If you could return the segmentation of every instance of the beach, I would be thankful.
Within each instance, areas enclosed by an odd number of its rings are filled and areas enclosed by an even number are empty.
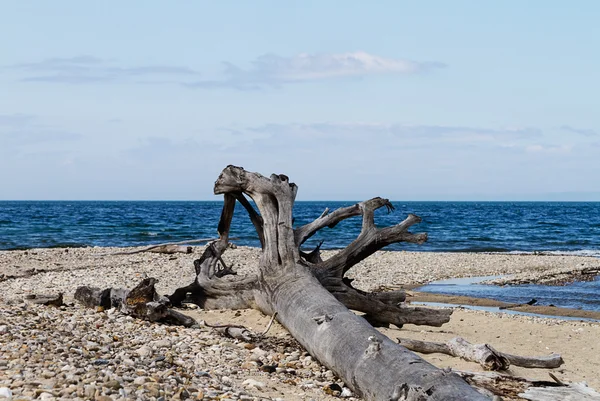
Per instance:
[[[158,278],[157,291],[167,295],[194,280],[193,261],[201,255],[203,247],[193,247],[193,253],[171,255],[148,253],[114,256],[124,248],[65,248],[0,251],[0,309],[0,387],[9,387],[17,399],[36,399],[106,397],[102,400],[171,397],[250,399],[321,400],[332,399],[342,391],[346,397],[350,394],[328,369],[322,367],[301,349],[282,327],[275,323],[265,338],[253,345],[224,338],[210,328],[192,329],[172,327],[135,320],[111,311],[86,310],[73,301],[74,290],[81,285],[132,288],[145,276]],[[560,353],[565,361],[564,365],[551,371],[563,381],[586,381],[591,387],[600,388],[600,356],[596,345],[600,327],[599,323],[456,309],[448,323],[439,328],[407,325],[401,329],[380,329],[393,340],[399,337],[443,342],[458,335],[473,343],[489,343],[502,352],[534,356]],[[510,280],[546,283],[567,282],[580,276],[581,272],[600,268],[600,259],[574,256],[414,252],[380,252],[351,269],[348,276],[355,279],[353,285],[366,291],[406,288],[450,278],[511,275]],[[270,318],[254,310],[230,311],[205,311],[186,308],[185,313],[211,324],[241,324],[256,332],[264,331]],[[224,260],[241,274],[251,272],[258,264],[259,251],[255,248],[239,247],[225,252]],[[433,353],[423,357],[440,368],[480,371],[480,365]],[[59,308],[32,305],[23,300],[32,294],[54,294],[63,293],[67,305]],[[536,379],[549,379],[548,370],[512,368],[508,373]],[[407,301],[427,301],[429,296],[408,291]],[[323,251],[324,259],[336,251]]]

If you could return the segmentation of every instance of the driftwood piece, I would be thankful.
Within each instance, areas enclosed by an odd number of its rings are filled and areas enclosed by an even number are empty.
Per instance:
[[[74,298],[87,307],[117,308],[123,313],[138,318],[151,321],[171,324],[182,325],[186,327],[190,327],[196,324],[195,320],[185,315],[170,308],[170,303],[168,298],[158,295],[154,287],[157,280],[153,278],[146,278],[137,286],[131,290],[116,288],[101,289],[96,287],[82,286],[78,288],[75,293]]]
[[[169,298],[174,305],[192,301],[207,309],[242,308],[253,307],[270,316],[277,312],[277,319],[313,357],[334,371],[356,394],[367,400],[418,400],[472,401],[489,400],[455,374],[440,370],[378,332],[365,320],[348,309],[346,303],[378,320],[400,325],[413,322],[439,325],[448,320],[451,310],[431,310],[423,308],[402,308],[396,304],[400,294],[394,294],[387,298],[361,292],[344,283],[344,274],[352,267],[384,246],[401,241],[421,243],[427,239],[426,234],[412,234],[407,230],[421,219],[412,215],[395,226],[379,229],[374,225],[374,211],[381,207],[392,208],[388,200],[377,198],[357,204],[341,212],[325,214],[308,227],[294,229],[292,211],[298,187],[284,175],[273,175],[269,178],[229,165],[216,180],[214,192],[224,196],[223,208],[218,227],[219,237],[194,264],[196,275],[194,282],[177,290]],[[230,275],[218,276],[220,260],[227,247],[230,227],[236,201],[240,201],[248,212],[262,242],[262,251],[259,261],[258,274],[244,277]],[[316,255],[312,261],[301,256],[300,247],[306,238],[322,228],[333,225],[350,215],[363,217],[362,229],[358,238],[346,248],[325,261]],[[258,210],[250,203],[241,200],[250,197]]]
[[[167,254],[171,254],[180,253],[188,254],[192,253],[193,249],[191,246],[177,245],[164,245],[148,250],[147,252]]]
[[[555,401],[559,400],[572,401],[600,401],[600,394],[590,388],[584,383],[573,383],[565,384],[556,380],[552,381],[532,380],[520,377],[500,374],[493,372],[470,372],[453,370],[453,372],[463,378],[470,384],[475,387],[485,390],[497,396],[504,397],[511,399],[524,399],[532,401]]]
[[[565,363],[560,355],[554,354],[549,356],[535,357],[526,357],[509,354],[498,351],[488,344],[472,344],[460,337],[456,337],[444,343],[436,342],[430,342],[401,338],[397,338],[400,344],[411,350],[425,354],[438,353],[459,357],[465,360],[478,363],[486,370],[507,370],[511,364],[517,366],[528,368],[556,368]]]
[[[63,293],[60,293],[56,295],[51,295],[31,294],[25,298],[28,302],[40,305],[51,306],[59,307],[64,305],[63,298]]]
[[[164,253],[168,254],[177,253],[192,253],[193,250],[192,247],[185,247],[181,245],[185,245],[199,243],[206,243],[217,240],[214,238],[204,238],[202,239],[198,239],[175,242],[169,243],[165,243],[153,245],[142,249],[130,251],[126,251],[108,254],[99,255],[99,256],[118,255],[131,255],[144,252]]]
[[[588,387],[586,383],[572,383],[565,387],[530,387],[523,393],[518,395],[525,399],[532,401],[553,401],[557,400],[568,401],[600,401],[600,394],[593,389]]]

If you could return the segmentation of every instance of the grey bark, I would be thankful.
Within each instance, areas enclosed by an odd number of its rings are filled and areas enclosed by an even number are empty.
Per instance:
[[[426,234],[410,234],[408,228],[421,220],[412,215],[398,225],[382,229],[375,228],[373,213],[379,207],[392,207],[388,200],[377,198],[322,216],[309,225],[294,230],[292,214],[297,188],[285,175],[273,175],[267,178],[234,166],[227,166],[215,182],[215,194],[224,194],[224,205],[218,228],[219,239],[209,246],[201,258],[195,262],[196,278],[193,283],[178,290],[169,297],[173,304],[191,300],[206,308],[235,308],[254,307],[269,315],[277,314],[277,319],[315,358],[335,372],[357,394],[368,400],[488,400],[457,375],[440,370],[378,332],[364,319],[349,310],[340,299],[365,312],[376,320],[400,325],[414,321],[421,324],[441,324],[449,318],[450,312],[428,312],[421,308],[403,308],[397,305],[401,297],[398,293],[385,296],[362,293],[344,282],[344,274],[354,265],[386,245],[402,241],[421,243],[426,240]],[[227,248],[231,220],[236,200],[240,201],[248,211],[262,243],[258,275],[239,278],[228,270],[221,256]],[[334,225],[345,218],[363,215],[363,225],[360,236],[346,248],[328,260],[322,261],[317,251],[310,260],[299,249],[303,242],[321,228]],[[244,202],[245,196],[250,197],[259,210],[255,212],[250,202]],[[358,301],[368,301],[364,307]]]

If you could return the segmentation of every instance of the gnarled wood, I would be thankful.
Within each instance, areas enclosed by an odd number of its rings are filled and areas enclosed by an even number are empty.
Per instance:
[[[440,353],[457,357],[473,362],[479,363],[485,370],[507,370],[511,364],[517,366],[528,368],[556,368],[565,363],[560,355],[554,354],[548,356],[534,357],[526,357],[505,353],[498,351],[488,344],[472,344],[460,337],[456,337],[444,343],[436,342],[430,342],[401,338],[397,338],[400,344],[413,351],[426,354],[435,353]]]
[[[186,295],[196,298],[203,306],[211,308],[253,306],[270,315],[277,313],[277,319],[315,358],[338,374],[354,392],[368,400],[482,400],[487,399],[454,374],[441,371],[376,331],[366,320],[353,313],[328,291],[327,285],[343,288],[349,303],[358,299],[369,298],[371,307],[365,308],[377,319],[381,318],[401,325],[412,320],[425,321],[427,312],[419,316],[420,310],[416,308],[402,309],[397,304],[401,296],[397,293],[387,297],[365,295],[345,283],[343,275],[348,269],[386,244],[400,241],[423,242],[426,238],[426,234],[412,235],[407,229],[421,219],[414,216],[395,226],[380,230],[374,226],[373,213],[379,207],[392,207],[388,200],[378,198],[360,203],[349,209],[322,215],[317,222],[300,231],[293,229],[292,209],[298,188],[284,175],[273,175],[269,178],[229,165],[221,174],[215,184],[215,194],[223,194],[225,199],[219,226],[219,240],[211,244],[195,265],[197,275],[194,283],[177,291],[168,298],[175,304],[183,301]],[[230,275],[219,277],[217,264],[226,250],[230,224],[236,199],[243,204],[262,238],[262,252],[257,276],[246,279]],[[363,228],[357,240],[330,260],[321,261],[317,250],[311,258],[300,252],[299,246],[318,229],[331,225],[352,215],[363,215]],[[240,194],[250,196],[258,209],[258,214],[248,203],[244,204]],[[445,320],[450,312],[443,312]],[[356,296],[348,297],[349,292]]]

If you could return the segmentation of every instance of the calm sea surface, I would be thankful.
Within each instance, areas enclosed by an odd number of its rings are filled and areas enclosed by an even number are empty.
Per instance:
[[[600,202],[393,202],[397,209],[389,214],[382,210],[376,214],[376,223],[383,227],[401,222],[409,212],[423,217],[423,223],[413,226],[412,232],[427,232],[430,240],[423,245],[395,244],[386,249],[455,252],[542,252],[600,257]],[[222,202],[72,201],[0,201],[0,250],[73,246],[135,246],[216,236],[216,229],[222,206]],[[507,289],[472,285],[431,286],[430,291],[477,296],[486,296],[510,302],[525,302],[536,296],[541,299],[540,303],[600,310],[600,282],[594,281],[567,287],[536,286]],[[340,248],[351,242],[360,231],[361,221],[359,216],[341,223],[333,229],[324,229],[306,243],[307,249],[324,239],[324,248]],[[355,202],[324,202],[297,202],[295,208],[295,226],[302,225],[318,217],[326,207],[332,209],[350,205]],[[255,246],[259,245],[254,229],[242,207],[237,207],[232,226],[232,236],[239,237],[237,244]],[[536,288],[543,292],[531,292]]]
[[[463,252],[551,252],[600,256],[600,202],[579,203],[568,202],[393,202],[397,210],[390,213],[380,210],[376,215],[376,223],[382,227],[400,222],[411,212],[423,217],[423,223],[413,226],[412,232],[426,231],[430,240],[424,245],[397,244],[388,249],[407,250]],[[41,247],[80,246],[133,246],[215,236],[222,202],[74,201],[0,201],[0,250]],[[324,248],[340,248],[351,242],[360,231],[361,221],[359,216],[341,223],[333,229],[324,229],[307,242],[307,247],[325,239]],[[318,217],[327,206],[332,210],[353,204],[353,202],[324,202],[297,202],[295,208],[295,226],[302,225]],[[240,238],[239,245],[259,246],[256,234],[243,208],[237,207],[233,222],[232,235]]]

